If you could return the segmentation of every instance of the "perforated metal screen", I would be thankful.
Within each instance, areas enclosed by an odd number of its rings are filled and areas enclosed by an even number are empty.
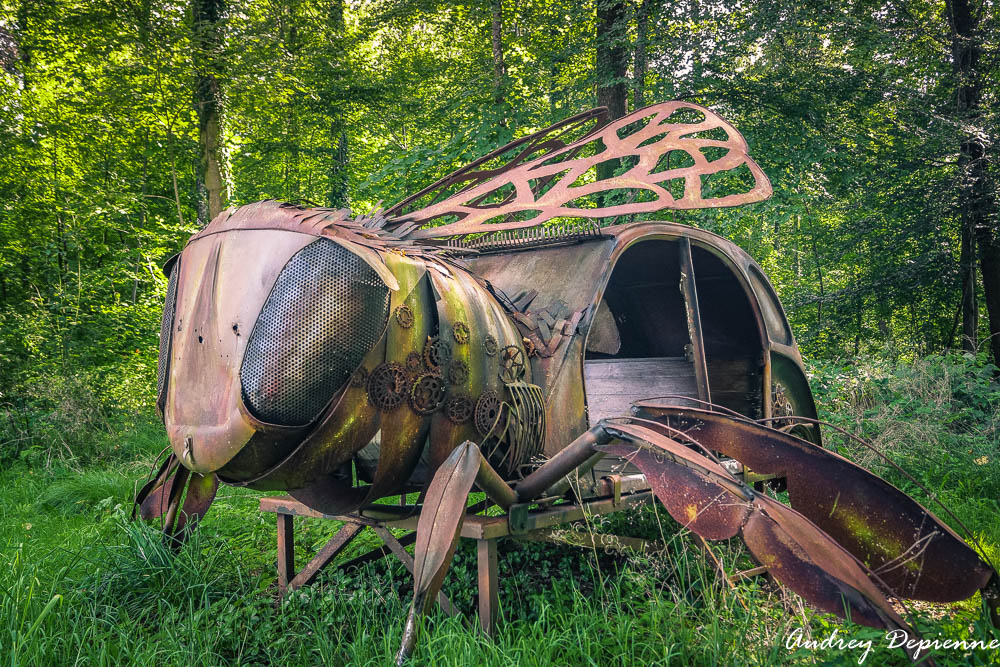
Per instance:
[[[375,344],[384,330],[388,316],[389,290],[371,267],[356,255],[327,239],[318,239],[295,254],[280,273],[259,315],[249,340],[240,371],[244,403],[255,417],[265,422],[289,426],[304,425],[316,417],[335,392],[348,382],[352,373]]]
[[[176,290],[180,260],[174,262],[169,277],[161,325],[157,378],[157,393],[158,401],[161,401],[166,387],[166,381],[169,364],[170,343],[172,332],[176,303]]]

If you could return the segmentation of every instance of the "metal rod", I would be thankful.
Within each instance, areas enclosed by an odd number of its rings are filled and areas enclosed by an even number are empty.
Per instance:
[[[475,484],[495,503],[506,510],[512,505],[518,502],[518,495],[501,477],[480,453],[480,465]]]
[[[498,578],[497,574],[498,566],[497,547],[495,538],[486,540],[477,540],[477,555],[479,599],[479,614],[481,627],[488,636],[492,636],[496,626],[498,607]]]
[[[605,430],[602,425],[598,424],[582,434],[540,467],[518,483],[515,490],[520,502],[525,502],[541,496],[551,487],[573,470],[590,459],[596,452],[595,447],[610,442],[612,438]]]
[[[703,336],[690,241],[687,237],[682,237],[679,243],[681,274],[681,289],[685,302],[688,328],[694,355],[695,376],[700,400],[711,401]]]
[[[561,496],[568,490],[573,483],[569,473],[560,479],[551,487],[545,491],[545,496]],[[595,465],[606,456],[603,452],[597,452],[577,467],[575,470],[577,478],[592,470]]]

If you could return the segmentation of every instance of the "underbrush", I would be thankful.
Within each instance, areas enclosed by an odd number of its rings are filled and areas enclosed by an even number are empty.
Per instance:
[[[128,520],[129,499],[166,441],[153,416],[125,417],[106,411],[79,434],[64,433],[64,456],[17,457],[0,471],[0,553],[6,566],[0,576],[0,656],[10,665],[117,664],[196,665],[390,664],[398,647],[413,581],[399,561],[381,560],[347,571],[328,568],[315,584],[278,601],[274,517],[257,511],[258,494],[224,486],[207,517],[179,550],[164,546],[154,528]],[[694,542],[661,508],[597,518],[570,529],[655,538],[666,549],[651,556],[509,540],[499,542],[501,622],[493,640],[475,630],[477,568],[474,545],[463,540],[443,588],[462,615],[450,618],[438,610],[427,620],[413,663],[418,665],[791,664],[857,664],[865,649],[809,648],[788,644],[795,632],[817,641],[830,637],[873,642],[864,664],[908,664],[901,651],[887,649],[884,633],[842,622],[806,608],[798,597],[759,577],[727,585]],[[822,417],[873,441],[878,450],[907,470],[972,529],[994,561],[1000,560],[998,416],[1000,393],[984,367],[962,357],[925,359],[910,366],[814,364],[810,371]],[[953,606],[916,605],[910,622],[927,638],[999,640],[976,599]],[[860,445],[826,431],[826,443],[899,485],[952,524],[918,486]],[[296,518],[296,564],[300,567],[336,532],[335,522]],[[730,573],[754,565],[741,542],[713,544],[714,555]],[[994,664],[999,652],[941,650],[932,653],[939,665]],[[363,534],[339,558],[344,561],[379,544],[371,534]]]

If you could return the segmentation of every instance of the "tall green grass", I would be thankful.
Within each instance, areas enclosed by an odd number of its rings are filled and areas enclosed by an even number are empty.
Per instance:
[[[129,498],[165,440],[153,422],[139,419],[113,431],[120,449],[93,458],[82,449],[46,464],[13,463],[0,473],[0,663],[12,665],[241,665],[390,664],[398,646],[413,581],[400,563],[382,560],[351,571],[327,570],[316,583],[279,601],[276,594],[274,518],[257,512],[257,495],[224,486],[210,513],[181,549],[166,548],[153,528],[128,521]],[[444,665],[857,664],[861,651],[786,649],[785,638],[797,627],[818,640],[831,634],[876,642],[866,664],[907,664],[902,653],[881,647],[881,633],[813,613],[791,594],[760,578],[727,587],[686,534],[661,510],[651,509],[595,519],[574,529],[627,534],[664,541],[666,550],[648,557],[509,540],[500,542],[501,620],[495,639],[485,638],[474,626],[476,563],[473,545],[460,546],[444,589],[463,615],[452,619],[438,612],[427,619],[413,664]],[[995,557],[1000,539],[998,516],[997,390],[968,359],[926,360],[910,367],[816,365],[811,372],[825,417],[875,439],[879,449],[905,465],[936,494],[946,499]],[[975,601],[948,607],[918,606],[912,621],[926,637],[999,639]],[[300,568],[337,528],[330,521],[297,519],[295,544]],[[752,565],[744,546],[737,540],[712,546],[729,572]],[[933,655],[940,665],[993,664],[1000,653],[940,651]],[[866,462],[908,491],[921,493],[876,460]],[[827,444],[859,459],[867,454],[832,436]],[[352,545],[346,559],[378,543],[367,535]]]

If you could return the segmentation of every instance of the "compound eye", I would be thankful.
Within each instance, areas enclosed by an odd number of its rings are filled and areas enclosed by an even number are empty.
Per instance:
[[[240,370],[243,402],[253,415],[264,422],[286,426],[302,426],[314,420],[337,391],[350,381],[352,374],[385,331],[389,313],[389,289],[373,268],[360,257],[335,242],[321,238],[299,250],[288,262],[279,274],[250,335]]]

